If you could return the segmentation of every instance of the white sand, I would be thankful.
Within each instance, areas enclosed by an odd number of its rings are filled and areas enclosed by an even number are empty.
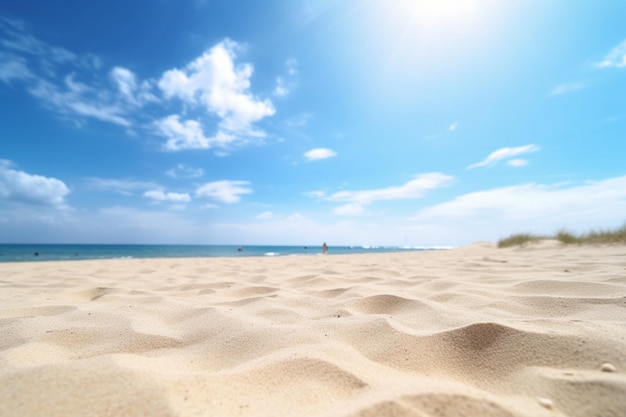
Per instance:
[[[86,261],[0,264],[0,416],[255,416],[626,416],[626,246],[568,247],[547,243],[514,249],[497,249],[486,243],[448,251],[390,254],[334,256]]]

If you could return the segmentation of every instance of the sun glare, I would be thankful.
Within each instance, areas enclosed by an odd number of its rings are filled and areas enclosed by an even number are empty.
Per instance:
[[[369,37],[370,45],[383,45],[380,50],[386,50],[386,62],[400,71],[407,70],[411,72],[416,65],[422,67],[431,63],[448,61],[465,56],[481,46],[486,37],[493,28],[493,22],[497,7],[486,7],[492,2],[480,2],[473,0],[392,0],[369,3],[376,6],[371,8]]]
[[[449,22],[458,22],[458,20],[471,18],[476,9],[476,2],[473,0],[395,0],[388,3],[391,7],[395,8],[397,13],[422,24],[431,25],[435,26]]]
[[[393,0],[388,3],[387,8],[390,24],[397,29],[402,30],[405,37],[410,36],[435,37],[453,35],[454,33],[465,32],[477,25],[478,12],[475,0]]]

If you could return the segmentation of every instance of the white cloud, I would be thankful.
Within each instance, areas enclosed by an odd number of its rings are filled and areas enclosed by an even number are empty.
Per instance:
[[[296,116],[287,119],[283,122],[286,127],[292,129],[299,129],[305,127],[308,123],[311,118],[312,118],[312,114],[308,113],[303,113]]]
[[[455,122],[451,124],[448,128],[449,131],[454,131],[458,128],[459,124],[458,122]]]
[[[77,82],[76,83],[71,75],[65,78],[65,88],[60,87],[43,79],[39,79],[35,84],[28,89],[30,93],[52,107],[53,109],[66,116],[77,116],[88,117],[116,124],[125,127],[131,126],[131,121],[124,116],[125,111],[116,103],[108,100],[101,100],[102,94],[92,88]],[[99,98],[89,98],[89,96],[99,96]]]
[[[561,84],[555,87],[550,91],[549,95],[553,95],[552,96],[565,94],[585,88],[586,84],[583,82],[575,82],[573,83]]]
[[[162,202],[185,203],[191,201],[191,197],[187,193],[183,193],[165,192],[161,190],[152,190],[144,192],[143,196],[158,202]]]
[[[256,219],[263,220],[268,220],[273,218],[274,216],[273,212],[271,211],[264,211],[266,212],[259,213],[256,217]]]
[[[598,63],[597,66],[601,68],[606,68],[611,67],[618,68],[622,68],[626,67],[626,40],[624,40],[615,47],[605,56],[604,60]]]
[[[209,203],[202,205],[202,208],[207,209],[216,209],[220,207],[219,205],[210,203]]]
[[[248,187],[250,183],[247,181],[239,181],[223,180],[214,182],[207,183],[200,187],[196,191],[196,196],[201,197],[208,198],[218,202],[227,203],[235,203],[240,201],[242,195],[248,194],[252,193],[252,189]]]
[[[0,80],[6,83],[18,80],[24,84],[28,92],[54,111],[74,122],[81,122],[83,118],[92,118],[126,127],[132,124],[125,107],[107,87],[93,82],[89,85],[79,81],[81,73],[90,80],[97,79],[100,62],[98,58],[91,55],[78,55],[64,49],[49,45],[26,32],[25,25],[20,22],[2,18],[0,23]],[[124,77],[125,89],[130,88],[129,74],[117,71],[116,78]]]
[[[287,72],[285,77],[280,76],[276,78],[276,85],[273,94],[277,97],[285,97],[290,94],[292,90],[296,84],[295,78],[298,73],[298,61],[293,58],[286,60],[285,65]]]
[[[90,213],[80,219],[80,223],[66,227],[73,235],[83,236],[85,229],[89,230],[89,235],[99,242],[110,243],[124,242],[133,243],[185,243],[201,241],[205,232],[193,221],[176,209],[176,204],[166,211],[156,210],[152,211],[126,207],[109,207],[103,208],[94,213]],[[78,232],[70,230],[80,228]]]
[[[215,153],[226,154],[230,147],[243,145],[266,136],[265,132],[256,125],[261,120],[276,113],[272,101],[255,96],[251,91],[252,64],[237,62],[237,54],[242,48],[239,44],[227,39],[219,43],[185,66],[165,71],[159,79],[142,80],[129,69],[119,66],[103,71],[99,58],[88,54],[78,55],[64,49],[48,45],[28,33],[23,23],[0,17],[0,83],[21,83],[32,96],[70,122],[80,125],[90,118],[124,127],[129,135],[137,135],[137,130],[141,129],[166,138],[164,150],[175,151],[187,149],[210,149],[216,147]],[[276,87],[277,95],[287,95],[291,89],[291,81],[280,77]],[[181,101],[177,103],[167,102],[167,111],[163,105],[148,112],[138,112],[147,105],[162,104],[175,98]],[[288,72],[295,73],[296,61],[287,64]],[[203,120],[217,120],[209,126]],[[180,109],[172,108],[176,103]]]
[[[235,140],[235,137],[227,133],[220,131],[213,137],[205,137],[202,126],[198,121],[190,120],[180,121],[180,116],[176,115],[171,115],[155,122],[155,126],[158,133],[168,138],[168,139],[163,149],[170,151],[176,151],[194,149],[209,149],[215,147],[224,147]]]
[[[528,161],[523,159],[512,159],[508,161],[507,160],[507,164],[510,166],[515,167],[522,167],[527,165],[528,163]]]
[[[115,67],[111,72],[111,76],[116,83],[120,92],[128,99],[131,100],[133,99],[134,93],[137,87],[137,81],[135,76],[130,70],[120,67]]]
[[[453,182],[454,178],[444,174],[435,172],[418,175],[413,179],[402,185],[389,187],[378,189],[355,191],[343,191],[335,193],[324,198],[329,201],[346,202],[356,204],[365,205],[370,204],[376,201],[389,200],[415,199],[423,196],[427,191],[448,186]]]
[[[115,67],[111,72],[111,77],[116,85],[120,94],[126,102],[135,107],[140,107],[150,102],[158,102],[159,100],[152,92],[154,88],[152,81],[144,81],[139,83],[135,74],[131,71],[125,68],[119,67]]]
[[[277,77],[276,82],[276,86],[274,90],[274,95],[278,97],[284,97],[288,95],[290,91],[289,90],[284,79],[281,77]]]
[[[356,216],[360,215],[364,212],[364,208],[363,204],[357,203],[348,203],[348,204],[337,207],[333,210],[333,214],[341,216]]]
[[[471,169],[479,167],[490,166],[494,165],[501,160],[513,157],[522,154],[535,152],[540,150],[540,148],[533,144],[522,146],[513,148],[507,147],[499,149],[493,152],[484,160],[480,162],[468,166],[468,169]]]
[[[30,174],[19,170],[13,169],[13,165],[10,161],[4,160],[0,160],[0,196],[5,202],[31,205],[50,206],[60,207],[65,205],[65,197],[71,192],[62,180],[54,178]]]
[[[28,67],[27,61],[23,58],[0,52],[0,80],[6,83],[9,83],[13,80],[18,80],[25,81],[33,78],[34,76]]]
[[[183,204],[172,204],[174,205],[170,205],[168,208],[169,211],[183,211],[187,210],[187,205]]]
[[[554,184],[550,185],[530,183],[480,191],[462,195],[450,201],[423,209],[410,219],[420,225],[428,225],[437,226],[440,235],[451,241],[455,238],[459,241],[467,243],[478,240],[496,240],[514,233],[527,233],[552,234],[564,227],[573,231],[586,231],[596,228],[612,228],[623,224],[626,211],[626,175],[599,181],[589,181],[579,184]]]
[[[317,148],[309,151],[304,154],[304,155],[309,161],[313,161],[325,159],[333,157],[337,155],[333,150],[324,148]]]
[[[195,168],[188,166],[184,164],[177,164],[177,166],[167,171],[166,174],[167,175],[174,178],[198,178],[204,176],[204,170],[201,168]]]
[[[303,195],[310,198],[315,198],[317,199],[322,198],[326,196],[326,192],[322,190],[316,190],[314,191],[304,192]]]
[[[398,245],[418,243],[412,239],[407,242],[405,237],[419,239],[419,243],[430,244],[443,241],[435,235],[427,233],[426,228],[409,223],[404,219],[398,219],[391,222],[384,218],[371,222],[357,222],[354,218],[344,217],[323,220],[298,213],[290,215],[263,221],[254,221],[243,223],[224,223],[216,222],[212,224],[213,235],[218,236],[222,239],[219,243],[225,243],[238,244],[243,241],[248,242],[258,242],[262,244],[290,245],[307,246],[311,253],[320,253],[322,243],[327,242],[331,248],[336,245],[346,246],[355,245]]]
[[[227,39],[215,46],[182,69],[173,69],[165,72],[159,81],[158,85],[167,98],[179,98],[189,105],[194,106],[202,106],[211,114],[220,117],[219,128],[236,134],[257,135],[263,135],[263,132],[252,130],[252,124],[275,113],[272,103],[268,100],[259,100],[249,92],[250,81],[253,71],[252,65],[248,64],[235,65],[236,51],[239,47],[237,43]]]
[[[159,185],[153,182],[141,181],[126,179],[121,180],[115,179],[89,178],[87,181],[89,187],[96,190],[103,191],[111,191],[125,195],[131,195],[136,191],[143,191],[143,190],[159,188]]]
[[[73,53],[65,49],[49,45],[43,42],[26,32],[26,25],[19,21],[2,17],[0,17],[0,31],[4,32],[4,35],[0,41],[0,45],[7,50],[21,54],[35,57],[39,60],[39,64],[50,71],[54,65],[70,63],[80,65],[89,64],[89,60],[94,57],[80,57]]]
[[[288,75],[292,76],[297,75],[298,71],[298,62],[295,58],[291,58],[287,60],[285,64],[287,68],[288,74]]]

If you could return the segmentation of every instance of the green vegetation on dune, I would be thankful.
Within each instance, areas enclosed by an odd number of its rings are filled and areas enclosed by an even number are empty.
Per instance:
[[[497,246],[503,248],[522,245],[531,242],[549,239],[557,240],[565,244],[606,244],[617,243],[626,244],[626,223],[622,227],[612,230],[596,230],[580,234],[575,234],[563,229],[552,236],[535,235],[526,233],[512,235],[508,237],[499,240]]]
[[[529,242],[542,240],[544,239],[548,239],[548,237],[523,233],[524,234],[515,234],[503,239],[498,240],[498,247],[502,248],[514,246],[520,246],[524,244]]]

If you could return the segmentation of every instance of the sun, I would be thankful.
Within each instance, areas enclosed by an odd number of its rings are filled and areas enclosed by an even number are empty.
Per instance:
[[[476,0],[392,0],[388,4],[412,16],[419,16],[425,19],[432,19],[436,20],[445,19],[453,16],[466,15],[476,9]]]
[[[388,10],[395,23],[404,26],[409,25],[414,28],[419,28],[423,31],[450,30],[452,27],[457,28],[470,25],[476,16],[478,10],[477,1],[473,0],[393,0],[388,3]]]
[[[388,0],[369,2],[372,6],[372,22],[376,22],[371,28],[371,34],[390,46],[406,54],[415,53],[416,50],[423,51],[435,50],[439,53],[466,47],[479,42],[482,37],[488,34],[492,25],[497,7],[491,7],[493,2],[486,0]]]
[[[359,13],[353,13],[358,17],[351,41],[343,50],[346,55],[355,57],[354,61],[363,63],[359,68],[364,80],[377,91],[385,91],[385,99],[392,99],[399,95],[404,97],[412,85],[434,85],[432,81],[442,79],[452,72],[459,71],[460,66],[469,66],[483,57],[485,47],[498,38],[498,19],[506,7],[493,0],[359,0]]]

